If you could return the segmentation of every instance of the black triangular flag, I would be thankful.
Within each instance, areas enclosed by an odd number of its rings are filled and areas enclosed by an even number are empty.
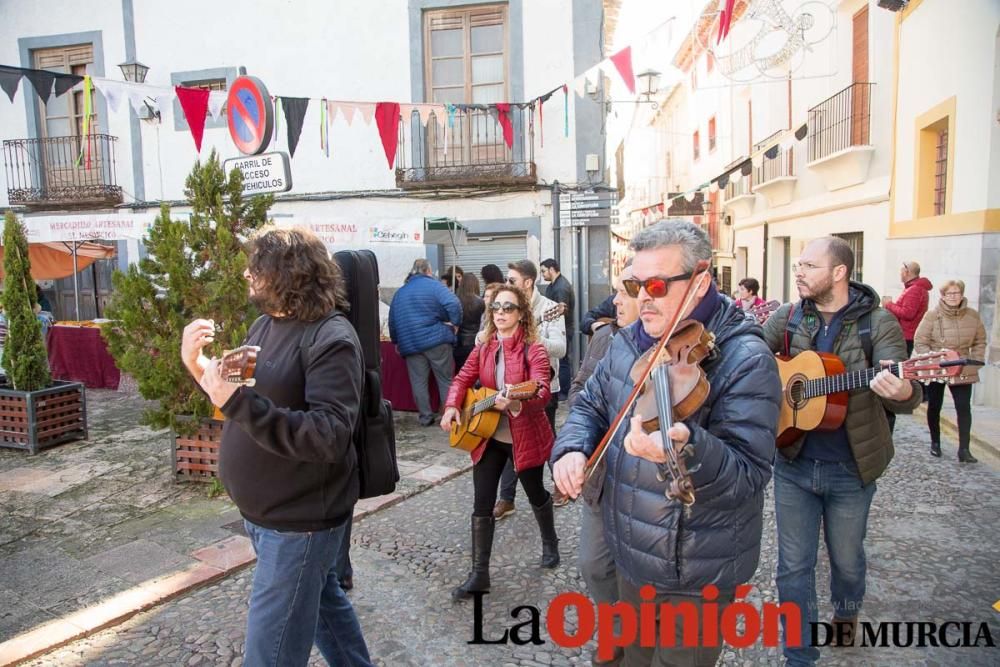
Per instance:
[[[752,171],[752,160],[747,158],[740,166],[741,175],[745,176],[750,175]]]
[[[20,68],[16,68],[0,66],[0,87],[8,96],[12,103],[22,76],[23,72]]]
[[[800,141],[804,139],[807,133],[808,129],[807,124],[804,124],[796,130],[794,135],[796,139]]]
[[[777,157],[779,150],[779,145],[775,145],[765,151],[764,156],[768,159],[773,159]]]
[[[730,177],[730,173],[728,172],[724,174],[717,179],[717,182],[720,189],[725,189],[729,182]]]
[[[25,73],[25,75],[29,80],[40,98],[42,99],[43,103],[47,103],[53,88],[53,82],[56,77],[55,73],[43,70],[32,70]]]
[[[64,94],[76,85],[84,80],[81,76],[65,74],[55,74],[55,85],[54,87],[56,98]]]
[[[287,135],[287,139],[290,157],[294,157],[294,153],[302,130],[304,119],[309,102],[309,98],[281,97],[281,105],[286,119]]]

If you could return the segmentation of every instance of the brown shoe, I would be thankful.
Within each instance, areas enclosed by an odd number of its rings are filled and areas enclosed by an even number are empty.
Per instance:
[[[551,494],[554,507],[559,507],[567,505],[570,501],[569,497],[557,488],[556,487]]]
[[[496,520],[499,520],[511,514],[515,511],[515,507],[514,503],[500,498],[496,503],[493,511],[493,515]]]
[[[833,640],[830,646],[837,647],[854,647],[858,621],[857,617],[846,619],[834,617],[831,622],[833,629]]]

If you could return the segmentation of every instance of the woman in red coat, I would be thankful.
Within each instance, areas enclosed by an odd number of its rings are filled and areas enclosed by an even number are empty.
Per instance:
[[[538,339],[529,299],[520,289],[505,285],[494,296],[482,338],[485,342],[475,347],[462,368],[452,381],[441,423],[443,430],[450,431],[453,422],[460,421],[460,408],[467,391],[478,381],[481,386],[494,389],[531,380],[535,380],[540,388],[534,398],[521,401],[498,397],[494,407],[502,413],[500,424],[492,437],[479,444],[471,453],[473,461],[474,509],[471,519],[472,541],[472,570],[467,580],[451,594],[455,600],[468,598],[473,591],[488,591],[490,587],[489,567],[495,524],[493,513],[500,478],[507,461],[511,458],[540,528],[543,549],[541,566],[554,569],[559,563],[558,539],[555,531],[552,498],[543,485],[543,468],[550,455],[554,440],[544,409],[550,398],[550,365],[544,348]]]

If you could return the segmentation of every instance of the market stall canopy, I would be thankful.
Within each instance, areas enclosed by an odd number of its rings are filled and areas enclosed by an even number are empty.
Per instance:
[[[73,242],[54,242],[50,243],[29,243],[29,257],[32,277],[36,280],[54,280],[74,275]],[[88,242],[75,242],[77,255],[76,264],[76,272],[89,267],[95,260],[115,257],[115,248]],[[3,277],[2,261],[5,249],[0,245],[0,277]]]

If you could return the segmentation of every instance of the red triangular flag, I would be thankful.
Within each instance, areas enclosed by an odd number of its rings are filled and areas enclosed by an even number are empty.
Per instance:
[[[617,69],[629,90],[633,95],[635,92],[635,80],[633,70],[631,52],[631,47],[629,46],[610,56],[610,59]]]
[[[175,90],[195,143],[197,151],[200,153],[202,139],[208,108],[209,90],[187,88],[176,86]]]
[[[375,119],[390,170],[394,168],[394,162],[398,143],[400,104],[391,102],[380,102],[375,105]]]
[[[498,121],[502,128],[504,141],[508,148],[512,150],[513,138],[513,130],[510,115],[510,103],[496,103],[496,107],[498,114]]]
[[[726,0],[726,4],[720,15],[719,31],[717,39],[717,44],[727,37],[730,30],[734,10],[735,0]]]

